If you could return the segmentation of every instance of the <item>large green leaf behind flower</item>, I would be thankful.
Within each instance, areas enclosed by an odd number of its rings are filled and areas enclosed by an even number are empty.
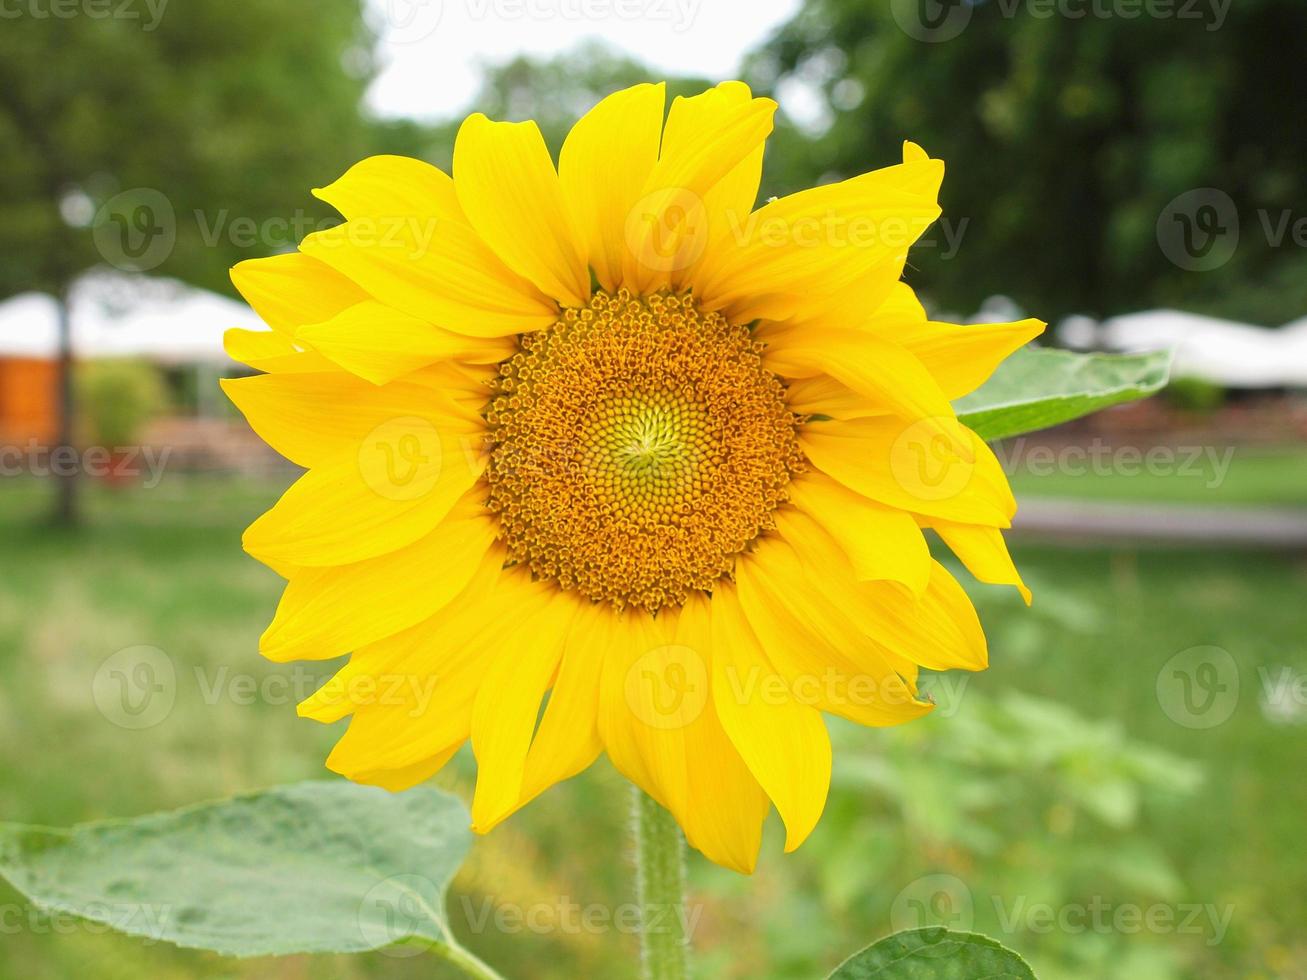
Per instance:
[[[342,782],[305,782],[223,801],[131,819],[82,824],[66,830],[0,823],[0,874],[42,909],[100,922],[127,934],[236,956],[360,952],[411,939],[440,945],[450,942],[444,904],[445,889],[466,854],[470,840],[467,812],[458,798],[425,786],[397,794]]]

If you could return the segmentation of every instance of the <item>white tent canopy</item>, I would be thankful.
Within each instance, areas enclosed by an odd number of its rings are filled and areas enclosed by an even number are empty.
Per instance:
[[[1283,387],[1307,387],[1307,317],[1279,329],[1272,329],[1174,310],[1161,309],[1113,317],[1103,322],[1098,331],[1098,343],[1106,349],[1129,352],[1175,348],[1173,374],[1178,377],[1198,377],[1227,387],[1244,388]]]
[[[245,304],[177,281],[133,275],[92,273],[77,280],[70,293],[73,353],[80,358],[133,356],[165,364],[229,364],[221,343],[224,331],[230,327],[263,328],[260,320]],[[58,349],[58,310],[55,298],[43,293],[24,293],[0,303],[0,356],[54,358]]]

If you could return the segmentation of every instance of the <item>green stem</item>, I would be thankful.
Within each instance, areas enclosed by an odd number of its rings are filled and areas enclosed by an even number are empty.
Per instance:
[[[451,934],[444,943],[434,944],[430,950],[456,967],[467,976],[483,980],[505,980],[500,974],[487,964],[455,941]]]
[[[637,880],[638,904],[641,911],[641,942],[644,980],[686,980],[689,975],[687,956],[688,945],[684,927],[685,859],[683,838],[673,815],[637,787],[633,789],[637,847]]]

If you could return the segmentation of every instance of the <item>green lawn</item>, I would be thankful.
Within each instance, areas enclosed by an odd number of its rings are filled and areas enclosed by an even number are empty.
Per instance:
[[[1300,844],[1307,789],[1301,778],[1307,708],[1289,698],[1263,705],[1263,682],[1307,673],[1302,603],[1307,577],[1304,559],[1254,553],[1019,549],[1017,557],[1037,597],[1031,611],[997,588],[976,590],[992,644],[989,672],[933,678],[939,711],[903,729],[869,731],[833,725],[839,761],[827,815],[809,843],[783,857],[778,826],[771,826],[759,870],[750,881],[694,860],[691,880],[703,913],[694,937],[703,976],[815,978],[859,946],[897,927],[938,875],[963,884],[967,921],[1025,952],[1044,980],[1166,980],[1193,977],[1287,977],[1307,975],[1307,854]],[[171,476],[152,491],[95,489],[82,531],[55,534],[38,526],[47,488],[11,480],[0,493],[0,819],[57,825],[151,811],[295,780],[330,777],[321,764],[339,730],[299,719],[280,685],[249,703],[231,693],[238,674],[310,689],[332,665],[273,665],[257,657],[256,641],[276,602],[280,580],[239,552],[240,528],[275,497],[275,487]],[[632,937],[609,932],[471,933],[481,905],[618,904],[629,900],[625,785],[605,764],[547,795],[476,845],[451,899],[451,917],[472,948],[511,977],[631,976]],[[63,980],[68,977],[334,978],[443,976],[440,963],[388,956],[240,961],[30,920],[17,896],[0,885],[0,980]],[[115,650],[142,644],[160,647],[177,665],[177,703],[155,726],[132,731],[113,723],[94,696],[97,669]],[[1227,650],[1240,687],[1224,723],[1202,729],[1157,690],[1172,681],[1174,655],[1199,644]],[[438,781],[466,794],[473,767],[462,757]],[[1171,911],[1172,924],[1132,929],[1130,909]],[[1097,904],[1127,917],[1107,926],[1076,914]],[[1064,920],[1047,927],[1043,904]],[[1225,925],[1209,926],[1208,906]]]

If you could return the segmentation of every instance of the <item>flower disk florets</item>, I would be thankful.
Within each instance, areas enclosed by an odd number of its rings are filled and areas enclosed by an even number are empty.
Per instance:
[[[682,603],[693,590],[709,590],[760,531],[772,527],[772,512],[786,498],[789,479],[803,467],[796,434],[800,420],[787,407],[781,382],[762,365],[761,349],[745,327],[698,309],[690,296],[661,295],[636,298],[623,289],[615,294],[597,293],[585,308],[566,310],[554,328],[522,336],[520,352],[502,364],[487,415],[491,453],[487,473],[490,507],[498,513],[510,560],[528,565],[537,576],[595,599],[649,610]]]

